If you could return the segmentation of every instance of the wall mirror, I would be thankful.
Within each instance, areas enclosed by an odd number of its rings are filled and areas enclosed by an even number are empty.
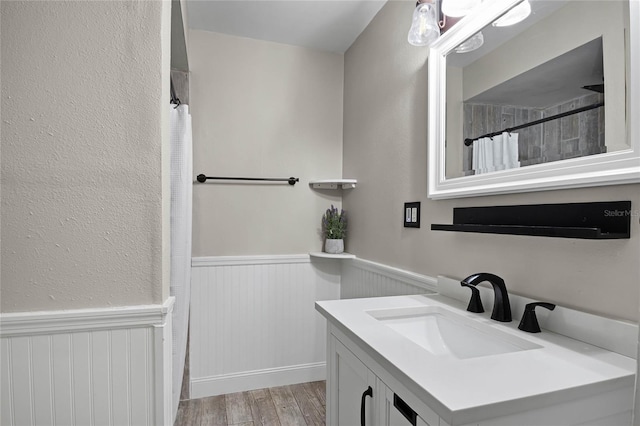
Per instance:
[[[483,3],[432,44],[429,55],[428,180],[429,198],[436,199],[640,182],[640,147],[638,118],[640,114],[640,3],[632,0],[529,0],[532,12],[525,20],[513,26],[499,27],[491,24],[520,4],[522,0],[497,0]],[[464,53],[464,47],[478,39],[479,32],[484,41],[480,48]]]

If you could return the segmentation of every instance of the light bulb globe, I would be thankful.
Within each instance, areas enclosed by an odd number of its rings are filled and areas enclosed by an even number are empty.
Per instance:
[[[475,50],[479,48],[483,45],[484,41],[484,37],[482,33],[483,32],[479,32],[458,46],[454,49],[456,53],[467,53]]]
[[[497,20],[492,23],[493,27],[504,27],[513,25],[518,23],[524,20],[530,15],[531,11],[531,6],[528,0],[524,0],[524,1],[514,7]]]
[[[461,17],[467,14],[481,3],[481,0],[442,0],[442,13],[447,16],[452,17]]]
[[[412,24],[407,37],[409,44],[416,46],[428,46],[439,37],[440,33],[435,8],[432,4],[426,3],[422,3],[417,6],[414,11],[412,20]]]

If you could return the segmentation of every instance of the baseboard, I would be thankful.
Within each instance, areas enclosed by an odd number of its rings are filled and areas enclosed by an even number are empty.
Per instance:
[[[322,380],[326,380],[326,362],[307,364],[229,374],[211,377],[200,378],[191,380],[190,389],[190,394],[192,399],[244,391]]]

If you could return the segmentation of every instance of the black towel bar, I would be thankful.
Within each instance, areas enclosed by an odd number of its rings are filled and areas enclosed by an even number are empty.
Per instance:
[[[261,178],[239,177],[211,177],[201,174],[197,176],[197,182],[203,183],[207,180],[224,180],[247,181],[260,181],[283,182],[287,182],[291,185],[295,185],[296,182],[299,182],[299,178],[292,177],[286,178]]]

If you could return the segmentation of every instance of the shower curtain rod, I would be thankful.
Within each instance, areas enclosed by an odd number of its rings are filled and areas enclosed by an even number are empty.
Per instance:
[[[180,99],[177,96],[174,88],[173,81],[172,77],[170,77],[170,97],[171,95],[170,102],[172,104],[176,104],[175,108],[177,108],[181,103]]]
[[[210,177],[203,175],[205,174],[201,174],[197,176],[197,182],[203,183],[207,180],[224,180],[247,181],[262,181],[283,182],[287,182],[291,185],[295,185],[296,182],[299,182],[299,178],[292,177],[288,178],[261,178],[239,177]]]
[[[579,113],[604,106],[604,102],[597,103],[582,107],[576,109],[530,122],[516,126],[504,129],[500,131],[490,133],[474,138],[466,138],[464,142],[464,146],[471,146],[473,142],[479,139],[487,137],[491,138],[494,136],[500,135],[505,132],[511,133],[513,131],[543,123]]]

